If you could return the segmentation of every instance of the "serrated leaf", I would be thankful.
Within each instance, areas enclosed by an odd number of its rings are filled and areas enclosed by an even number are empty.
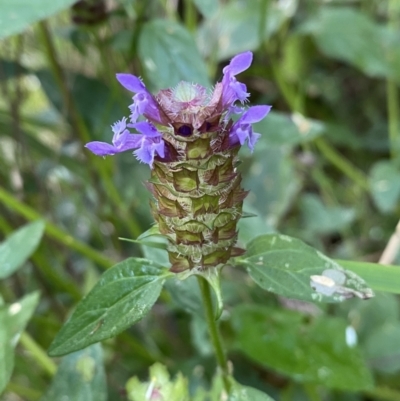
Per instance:
[[[65,324],[57,335],[50,347],[49,354],[53,356],[63,355],[83,348],[96,342],[115,336],[144,317],[149,311],[158,298],[166,277],[172,274],[165,268],[149,260],[138,258],[129,258],[108,270],[103,274],[98,283],[91,291],[78,305],[71,317]]]
[[[83,350],[76,352],[64,357],[61,362],[52,383],[40,401],[72,400],[75,401],[107,401],[107,384],[103,361],[103,354],[100,344],[95,344]]]
[[[388,161],[380,161],[374,165],[370,173],[370,177],[369,179],[372,197],[376,205],[382,213],[393,212],[400,201],[400,169]]]
[[[229,397],[227,401],[275,401],[266,394],[254,388],[242,385],[238,383],[234,383],[232,392]]]
[[[77,0],[59,0],[55,1],[51,0],[37,0],[33,1],[29,0],[2,0],[1,4],[0,23],[0,38],[2,38],[22,32],[32,24],[43,19],[47,18],[56,13],[71,6]]]
[[[345,335],[347,323],[341,319],[321,316],[311,321],[305,320],[303,314],[288,310],[280,310],[253,305],[243,305],[233,309],[233,323],[239,348],[251,359],[282,374],[292,377],[295,381],[307,383],[318,383],[330,388],[352,391],[365,390],[372,387],[372,377],[358,348],[347,344]]]
[[[5,241],[0,244],[0,279],[7,278],[26,262],[26,261],[36,249],[40,241],[44,231],[45,226],[44,222],[40,220],[29,224],[19,229],[10,235]]]
[[[244,264],[253,280],[261,287],[269,291],[283,296],[310,301],[327,302],[340,302],[350,297],[355,296],[362,298],[368,298],[374,295],[363,279],[350,271],[345,270],[337,263],[301,241],[295,238],[277,234],[268,234],[256,238],[248,244],[245,258],[240,258],[240,263]]]
[[[139,56],[143,63],[147,77],[155,90],[171,87],[180,82],[181,80],[198,83],[204,86],[210,86],[206,66],[197,49],[195,41],[189,32],[182,26],[176,22],[165,20],[156,19],[144,24],[140,35],[138,48]]]

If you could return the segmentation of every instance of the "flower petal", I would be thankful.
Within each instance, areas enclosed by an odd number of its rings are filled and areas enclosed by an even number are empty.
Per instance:
[[[132,127],[147,137],[161,137],[161,133],[158,131],[154,125],[150,123],[145,121],[142,121],[135,124],[132,124]]]
[[[99,156],[113,155],[116,153],[118,153],[118,149],[114,146],[104,142],[97,141],[93,141],[86,144],[85,147],[87,148],[93,153]]]
[[[239,54],[232,58],[230,64],[223,69],[223,73],[226,74],[236,75],[244,71],[249,68],[252,62],[253,56],[252,52],[248,51]]]
[[[236,123],[235,126],[236,124],[249,123],[255,123],[260,121],[268,114],[272,107],[273,106],[265,105],[260,105],[258,106],[254,106],[249,108]]]
[[[131,74],[120,73],[115,75],[120,84],[130,91],[137,93],[145,91],[147,92],[147,90],[145,86],[141,80],[137,77]]]
[[[255,144],[261,135],[257,133],[253,132],[252,124],[260,121],[267,115],[271,108],[271,106],[253,106],[246,111],[232,127],[229,134],[230,144],[232,146],[236,146],[239,142],[242,146],[247,139],[248,148],[253,151]]]

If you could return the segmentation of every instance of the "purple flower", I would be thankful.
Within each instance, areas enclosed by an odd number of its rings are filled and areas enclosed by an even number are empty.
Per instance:
[[[147,89],[141,80],[136,76],[129,74],[116,74],[117,79],[120,83],[123,86],[130,91],[137,94],[133,97],[133,104],[129,106],[131,113],[130,118],[133,124],[136,122],[140,115],[144,115],[149,120],[159,124],[168,125],[169,121],[165,115],[160,109],[159,105],[152,95]]]
[[[234,146],[238,144],[243,145],[247,139],[248,142],[248,146],[253,152],[255,143],[261,135],[257,133],[253,132],[252,124],[261,121],[269,112],[272,106],[253,106],[248,109],[239,119],[232,127],[229,134],[230,141],[230,145]]]
[[[95,141],[86,144],[86,147],[95,154],[99,156],[114,155],[128,150],[137,149],[134,153],[139,161],[143,162],[152,166],[156,152],[162,159],[165,154],[165,145],[162,136],[152,124],[148,122],[141,122],[134,124],[129,124],[130,127],[134,128],[142,134],[132,134],[127,130],[126,117],[111,126],[114,133],[112,141],[112,145],[104,142]]]
[[[223,69],[223,75],[222,84],[223,87],[222,92],[222,104],[224,108],[228,108],[232,106],[238,100],[242,103],[246,100],[249,95],[246,85],[237,81],[235,77],[238,74],[248,69],[251,64],[253,56],[251,52],[249,51],[237,55],[231,60],[230,64]]]
[[[137,136],[130,133],[126,128],[126,117],[112,125],[112,130],[114,134],[112,141],[112,145],[104,142],[94,141],[87,144],[84,146],[95,154],[100,156],[113,155],[117,153],[123,152],[137,147]]]

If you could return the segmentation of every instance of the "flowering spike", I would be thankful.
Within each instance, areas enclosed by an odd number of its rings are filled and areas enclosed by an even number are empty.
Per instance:
[[[100,142],[91,142],[86,146],[97,155],[111,155],[125,150],[136,149],[134,153],[139,161],[149,164],[151,168],[151,178],[146,186],[154,196],[151,211],[158,225],[159,231],[169,239],[168,252],[173,271],[178,272],[189,269],[205,270],[226,263],[230,257],[239,255],[244,251],[236,246],[237,236],[237,223],[242,214],[242,203],[247,194],[241,187],[241,175],[236,169],[238,148],[245,143],[252,151],[260,134],[253,132],[252,124],[263,119],[270,110],[271,106],[238,107],[237,102],[244,103],[249,96],[246,86],[236,80],[236,75],[250,67],[252,59],[252,52],[244,52],[234,57],[224,69],[222,82],[216,84],[212,94],[198,84],[180,82],[175,88],[162,90],[154,97],[140,79],[130,74],[117,74],[118,81],[127,89],[135,93],[131,109],[130,124],[125,118],[112,126],[114,134],[112,145]],[[241,115],[235,123],[229,118],[232,113]],[[141,115],[149,121],[137,122]],[[139,132],[133,135],[128,129],[134,129]]]

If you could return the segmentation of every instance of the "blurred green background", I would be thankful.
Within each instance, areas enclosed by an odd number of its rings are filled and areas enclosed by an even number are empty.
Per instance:
[[[263,134],[253,154],[242,150],[244,187],[251,190],[244,209],[260,217],[242,221],[239,241],[243,244],[256,234],[277,231],[300,238],[334,258],[378,262],[400,218],[400,113],[398,91],[400,80],[400,0],[115,0],[111,1],[91,0],[0,0],[0,239],[30,221],[46,219],[45,237],[29,262],[14,274],[0,281],[0,290],[5,303],[11,303],[32,291],[40,290],[40,300],[26,331],[45,350],[78,300],[93,286],[104,268],[129,256],[155,255],[155,250],[120,241],[118,237],[135,238],[150,227],[149,194],[143,184],[149,176],[149,167],[138,163],[130,153],[104,159],[92,155],[82,146],[92,140],[111,141],[110,125],[129,113],[130,95],[116,81],[115,72],[129,72],[142,77],[152,92],[188,80],[210,87],[222,77],[222,69],[237,52],[254,51],[253,65],[238,78],[249,88],[251,104],[272,104],[273,111],[255,130]],[[380,294],[368,303],[352,300],[339,306],[319,307],[294,303],[262,292],[249,282],[243,287],[244,272],[227,268],[224,294],[227,311],[222,327],[238,381],[264,390],[277,400],[400,400],[400,316],[398,296]],[[130,376],[146,377],[148,367],[157,360],[167,365],[171,373],[181,371],[191,379],[191,386],[207,385],[215,369],[204,323],[191,303],[197,300],[190,291],[167,289],[149,316],[122,335],[105,342],[103,349],[109,395],[76,396],[70,400],[127,400],[123,385]],[[46,391],[54,372],[38,362],[25,336],[16,350],[14,374],[1,399],[5,401],[38,400]],[[358,334],[357,356],[343,354],[333,363],[335,350],[344,338],[343,327],[351,327]],[[262,319],[268,319],[277,327],[270,345],[272,354],[260,355],[255,339],[263,336]],[[291,355],[304,353],[304,376],[293,373]],[[398,245],[384,261],[388,264],[400,264]],[[335,379],[329,381],[320,363],[333,367]],[[301,327],[319,315],[307,336]],[[253,306],[252,312],[236,307],[244,302]],[[101,364],[100,348],[95,348],[93,357]],[[327,357],[322,363],[319,359],[325,349]],[[46,401],[58,400],[48,392]],[[270,307],[258,312],[257,304]],[[285,351],[273,353],[280,345]]]

